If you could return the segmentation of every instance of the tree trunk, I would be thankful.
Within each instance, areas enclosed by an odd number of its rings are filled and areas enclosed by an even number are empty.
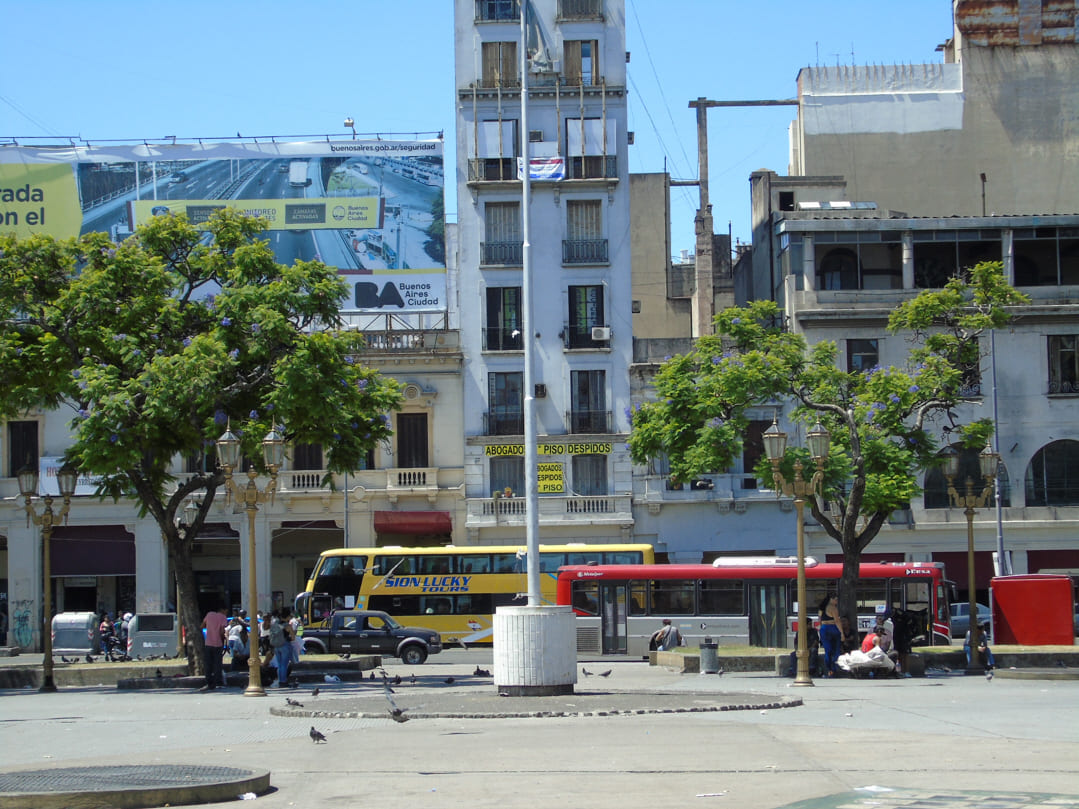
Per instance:
[[[842,546],[843,554],[843,567],[839,587],[839,609],[840,615],[847,618],[854,633],[858,634],[857,591],[860,569],[860,559],[861,553],[856,542],[844,542]]]
[[[190,673],[197,675],[204,675],[203,640],[197,596],[197,589],[191,561],[190,544],[187,540],[181,540],[178,535],[166,535],[170,560],[172,564],[177,586],[177,609],[185,639],[184,646]]]

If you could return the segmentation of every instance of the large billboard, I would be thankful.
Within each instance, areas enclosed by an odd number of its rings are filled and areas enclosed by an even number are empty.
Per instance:
[[[204,221],[215,208],[230,206],[264,217],[270,222],[267,237],[280,263],[291,264],[296,260],[318,260],[337,268],[352,290],[345,311],[394,314],[445,313],[447,306],[443,203],[443,144],[440,140],[396,141],[343,140],[319,142],[267,142],[38,147],[0,146],[0,231],[25,236],[40,232],[63,238],[100,230],[120,240],[151,216],[182,211],[194,224]]]

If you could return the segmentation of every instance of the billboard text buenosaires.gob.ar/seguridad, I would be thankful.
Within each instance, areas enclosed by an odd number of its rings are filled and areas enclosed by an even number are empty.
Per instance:
[[[0,147],[0,228],[21,237],[43,232],[60,238],[101,231],[120,241],[150,217],[180,212],[198,225],[220,207],[230,206],[268,220],[269,242],[280,263],[317,259],[336,268],[352,289],[345,311],[405,313],[434,313],[446,311],[445,245],[441,218],[444,175],[442,141],[351,141],[343,142],[151,144],[104,146]]]

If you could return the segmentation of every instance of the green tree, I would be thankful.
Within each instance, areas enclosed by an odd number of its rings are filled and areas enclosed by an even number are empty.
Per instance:
[[[836,367],[837,344],[825,341],[808,346],[803,336],[781,328],[782,312],[774,302],[758,302],[724,311],[715,317],[715,334],[699,337],[692,352],[666,360],[655,377],[656,400],[642,404],[632,413],[631,456],[638,465],[663,454],[669,459],[672,478],[679,481],[729,468],[740,453],[748,425],[747,408],[791,403],[791,420],[810,426],[819,421],[832,435],[832,447],[825,469],[823,496],[806,499],[813,517],[839,545],[843,556],[840,610],[855,622],[856,586],[860,556],[892,511],[906,506],[919,492],[919,472],[938,463],[937,445],[929,429],[936,424],[952,427],[953,409],[966,400],[967,383],[976,376],[981,356],[978,339],[985,330],[1003,326],[1009,319],[1007,308],[1028,301],[1005,282],[1000,262],[986,262],[969,269],[941,289],[925,290],[896,308],[889,317],[888,332],[907,335],[911,346],[905,367],[875,367],[862,372],[845,372]],[[982,447],[992,432],[991,419],[982,419],[955,428],[964,445]],[[813,469],[805,449],[790,448],[780,470],[791,481],[795,459]],[[768,486],[773,482],[770,463],[764,458],[754,472]],[[824,500],[838,506],[825,513]]]
[[[175,476],[176,459],[214,454],[214,442],[230,423],[241,439],[245,456],[261,469],[260,441],[273,426],[282,427],[287,441],[322,444],[329,473],[357,469],[368,450],[391,434],[388,413],[400,407],[399,385],[361,364],[362,337],[343,329],[339,312],[348,290],[334,270],[316,261],[279,265],[262,235],[266,222],[223,208],[199,230],[182,217],[155,217],[120,245],[95,232],[76,239],[0,237],[0,311],[6,314],[0,334],[0,417],[7,418],[36,407],[72,409],[71,440],[64,458],[79,470],[100,480],[99,497],[135,497],[142,515],[150,514],[161,528],[177,582],[181,620],[186,629],[188,658],[194,671],[202,671],[201,633],[190,549],[225,478],[220,470]],[[199,494],[200,508],[185,538],[176,530],[174,517],[188,496]]]

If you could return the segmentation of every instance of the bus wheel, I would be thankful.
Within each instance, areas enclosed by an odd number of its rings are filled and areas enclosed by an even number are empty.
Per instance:
[[[409,665],[419,665],[424,663],[428,656],[426,650],[419,645],[411,644],[401,650],[400,658],[403,663]]]

